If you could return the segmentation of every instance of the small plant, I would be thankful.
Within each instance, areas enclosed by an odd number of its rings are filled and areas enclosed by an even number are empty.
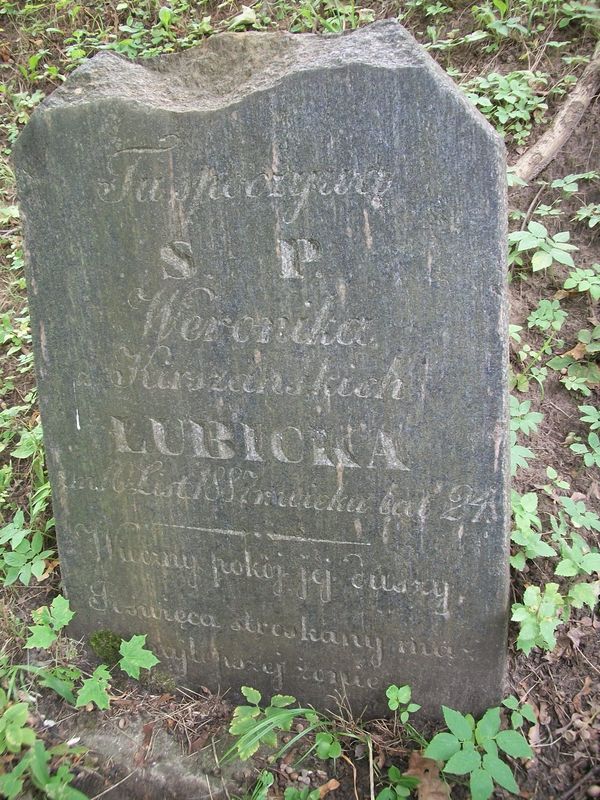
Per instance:
[[[600,264],[593,264],[591,269],[576,269],[570,272],[569,276],[564,283],[564,289],[574,292],[588,292],[591,298],[595,301],[600,299]]]
[[[541,534],[542,525],[537,513],[538,503],[538,495],[532,492],[520,495],[512,491],[512,506],[515,528],[511,535],[511,540],[521,548],[510,559],[511,565],[516,569],[522,570],[527,560],[539,557],[552,557],[556,555],[555,549],[542,539]]]
[[[529,465],[529,460],[534,459],[535,455],[531,450],[531,449],[519,444],[517,440],[517,434],[513,429],[510,433],[511,463],[511,475],[514,476],[519,468],[527,468]]]
[[[71,749],[60,745],[47,750],[42,740],[35,739],[30,750],[22,756],[14,768],[9,772],[0,776],[0,793],[9,800],[15,800],[22,797],[26,779],[46,797],[50,800],[88,800],[87,796],[70,785],[74,778],[66,764],[61,764],[54,774],[50,772],[49,765],[55,756],[76,756],[81,754],[82,750]]]
[[[600,368],[595,359],[600,350],[600,324],[591,329],[584,329],[580,330],[577,337],[578,341],[574,348],[562,355],[558,355],[547,361],[546,366],[562,373],[561,382],[569,391],[579,392],[589,398],[592,388],[600,384]]]
[[[520,629],[517,641],[517,649],[522,650],[527,655],[535,646],[545,650],[553,650],[556,644],[555,632],[557,627],[569,619],[571,608],[581,608],[586,605],[593,609],[600,591],[600,581],[590,583],[582,581],[571,585],[566,595],[561,595],[558,583],[547,583],[543,590],[537,586],[528,586],[524,592],[523,603],[513,603],[511,619],[519,623]]]
[[[594,572],[600,572],[600,553],[597,549],[592,550],[585,540],[577,533],[571,533],[571,543],[569,546],[563,537],[560,540],[560,552],[561,558],[555,570],[555,575],[560,576],[575,577],[585,575],[590,575]]]
[[[342,748],[341,743],[335,735],[329,732],[321,731],[315,735],[315,750],[318,757],[323,760],[332,759],[336,759],[340,757],[342,753]]]
[[[390,710],[394,711],[399,718],[401,723],[404,724],[408,722],[410,714],[414,713],[422,707],[417,703],[410,703],[412,691],[410,686],[406,685],[399,687],[395,685],[390,685],[386,691],[386,695],[388,702],[388,706]]]
[[[84,707],[94,703],[98,709],[108,709],[110,705],[110,697],[108,692],[110,687],[111,674],[106,666],[102,664],[97,667],[89,678],[84,680],[77,696],[76,707]]]
[[[571,196],[579,191],[579,182],[583,180],[588,181],[596,180],[600,177],[600,173],[594,171],[590,171],[585,173],[571,174],[555,180],[550,184],[551,188],[559,189],[567,196]]]
[[[559,331],[567,318],[567,313],[560,306],[560,302],[556,300],[541,299],[536,309],[528,316],[528,328],[537,328],[542,331],[547,331],[550,329],[554,331]]]
[[[419,784],[418,778],[402,774],[400,770],[394,766],[388,768],[387,779],[389,785],[382,789],[376,796],[376,800],[397,800],[400,798],[405,798],[410,796],[412,790],[417,788]]]
[[[515,397],[510,395],[510,430],[517,432],[521,432],[526,435],[536,432],[544,416],[541,412],[531,411],[531,400],[526,400],[521,402]]]
[[[588,433],[587,443],[582,441],[578,436],[578,441],[570,445],[570,449],[574,452],[582,456],[584,463],[587,467],[600,467],[600,439],[597,433],[593,432]]]
[[[547,76],[543,73],[535,73],[527,71],[517,71],[504,75],[492,73],[484,77],[475,77],[464,85],[467,96],[491,122],[502,135],[512,138],[517,145],[523,144],[530,135],[534,123],[543,121],[547,105],[544,98],[544,88],[547,82]]]
[[[472,800],[487,800],[492,796],[495,783],[510,792],[518,794],[519,788],[508,765],[500,756],[500,751],[514,758],[532,758],[533,752],[522,734],[513,728],[501,731],[501,708],[489,708],[477,723],[471,715],[463,715],[458,711],[442,706],[443,715],[450,732],[437,734],[425,750],[425,757],[445,762],[443,773],[455,775],[468,775]]]
[[[569,243],[570,235],[568,231],[556,233],[553,237],[548,232],[547,228],[539,222],[530,221],[526,230],[510,233],[508,238],[511,246],[511,263],[515,263],[515,255],[525,251],[534,251],[531,260],[531,265],[534,272],[543,270],[551,267],[555,261],[571,267],[575,266],[570,252],[578,250],[576,246]]]
[[[555,631],[562,621],[561,617],[565,609],[565,601],[559,590],[559,585],[555,583],[548,583],[543,591],[537,586],[528,586],[524,592],[523,603],[515,603],[512,607],[512,620],[520,623],[520,629],[517,641],[517,649],[522,650],[527,655],[536,646],[546,650],[551,650],[556,646]]]
[[[514,730],[522,727],[525,720],[533,724],[537,722],[536,716],[534,710],[530,704],[526,703],[520,703],[517,698],[513,696],[510,696],[502,701],[502,705],[511,711],[511,724]]]
[[[600,430],[600,408],[588,405],[578,406],[578,410],[582,412],[580,418],[582,422],[589,424],[591,431]]]
[[[577,210],[573,219],[574,221],[585,222],[589,228],[593,228],[600,223],[600,203],[590,203],[586,205],[583,205]]]
[[[278,733],[290,731],[295,718],[303,718],[309,723],[299,735],[293,738],[282,750],[285,751],[305,735],[321,726],[318,715],[312,709],[295,707],[288,708],[297,701],[291,695],[274,695],[267,707],[260,707],[262,696],[259,691],[250,687],[242,686],[241,691],[249,705],[236,706],[229,731],[233,736],[238,737],[234,745],[224,756],[224,760],[230,759],[232,755],[236,755],[244,761],[250,758],[263,744],[275,749],[278,745]]]
[[[47,568],[47,561],[56,554],[52,548],[44,549],[44,535],[40,530],[34,531],[25,526],[23,510],[19,509],[15,515],[12,522],[0,529],[0,574],[4,585],[8,586],[18,581],[24,585],[28,586],[33,576],[39,581],[43,579]]]
[[[74,615],[70,608],[69,601],[61,595],[56,595],[49,608],[44,606],[31,613],[35,624],[29,627],[30,634],[25,644],[26,648],[46,649],[56,641],[61,630],[70,622]]]

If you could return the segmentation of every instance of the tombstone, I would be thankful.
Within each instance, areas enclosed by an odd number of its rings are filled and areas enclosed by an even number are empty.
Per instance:
[[[409,683],[427,712],[439,712],[440,703],[475,712],[498,699],[502,691],[508,599],[505,230],[505,161],[501,140],[404,28],[390,20],[341,36],[242,33],[215,36],[193,50],[135,64],[106,51],[86,62],[34,113],[17,146],[18,183],[25,224],[29,288],[41,406],[65,590],[76,613],[71,630],[78,637],[106,628],[124,636],[142,632],[168,671],[183,685],[284,692],[324,709],[343,695],[355,711],[382,712],[389,683]]]

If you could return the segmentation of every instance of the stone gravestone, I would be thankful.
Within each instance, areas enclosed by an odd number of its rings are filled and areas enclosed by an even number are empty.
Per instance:
[[[72,627],[77,636],[107,628],[125,636],[144,632],[165,668],[186,686],[256,687],[266,693],[284,691],[323,708],[344,694],[355,710],[382,711],[387,684],[408,682],[427,710],[439,710],[440,703],[475,711],[498,699],[503,679],[507,609],[507,517],[505,235],[505,161],[500,139],[410,35],[395,22],[384,22],[344,36],[228,33],[187,52],[134,64],[105,51],[85,64],[35,112],[17,146],[18,183],[26,227],[30,294],[40,395],[65,589],[77,614]]]

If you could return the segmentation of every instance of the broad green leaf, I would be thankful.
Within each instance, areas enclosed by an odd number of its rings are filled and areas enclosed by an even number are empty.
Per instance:
[[[500,708],[496,707],[487,710],[477,724],[475,733],[478,740],[483,739],[492,738],[497,734],[500,729],[501,724],[500,713]]]
[[[469,773],[481,767],[481,757],[479,753],[473,749],[465,750],[463,749],[452,756],[442,770],[451,774],[461,775]]]
[[[0,775],[0,794],[10,800],[16,800],[18,798],[23,796],[22,792],[24,785],[24,779],[17,775],[15,775],[16,770],[13,771],[5,775]]]
[[[461,741],[466,741],[472,739],[473,735],[473,731],[467,719],[459,712],[444,706],[441,706],[446,724],[451,732]]]
[[[108,683],[103,679],[93,675],[92,677],[84,681],[80,690],[79,690],[76,702],[76,707],[82,707],[92,703],[96,705],[99,709],[108,709],[110,704],[110,698],[108,692]]]
[[[242,695],[253,705],[258,705],[262,697],[261,693],[257,690],[247,686],[242,686],[241,691]]]
[[[530,232],[537,237],[544,239],[548,236],[548,232],[545,226],[538,222],[533,220],[529,222],[527,227]]]
[[[471,800],[489,800],[493,792],[493,781],[489,773],[482,769],[477,769],[471,773],[469,783],[471,795]]]
[[[30,632],[31,632],[24,646],[27,649],[37,648],[38,649],[45,649],[51,646],[57,639],[57,635],[50,627],[43,625],[36,625],[29,628]]]
[[[534,254],[532,258],[532,268],[534,272],[546,269],[551,266],[553,260],[552,255],[542,250],[537,250]]]
[[[584,555],[580,563],[582,568],[589,574],[593,572],[600,572],[600,553],[589,553]]]
[[[529,703],[524,703],[520,710],[522,714],[527,720],[533,724],[537,723],[537,719],[533,708]]]
[[[27,721],[29,711],[27,703],[18,703],[11,706],[3,712],[3,715],[0,720],[7,724],[13,725],[21,728]]]
[[[57,595],[52,602],[50,608],[52,619],[52,623],[55,630],[59,630],[65,627],[71,620],[75,614],[70,608],[69,602],[63,595]]]
[[[276,695],[271,698],[270,705],[277,708],[284,708],[296,702],[296,698],[290,695]],[[260,701],[260,695],[259,698]]]
[[[411,698],[411,689],[409,685],[404,685],[398,689],[397,695],[397,699],[401,704],[405,704],[409,702]]]
[[[427,747],[424,753],[425,757],[430,758],[435,760],[446,761],[460,749],[460,743],[456,736],[450,733],[440,733],[434,737]]]
[[[496,737],[496,741],[500,749],[501,749],[509,755],[516,758],[529,758],[533,757],[533,751],[523,736],[516,731],[506,730],[499,733]]]
[[[580,608],[587,604],[590,608],[594,608],[600,589],[600,581],[590,583],[582,582],[574,584],[570,589],[568,597],[572,605],[576,608]]]
[[[519,793],[519,788],[508,765],[496,757],[490,754],[483,755],[483,768],[491,775],[495,782],[508,791],[517,794]]]
[[[144,648],[146,640],[146,634],[142,635],[135,635],[128,641],[122,640],[119,650],[122,657],[118,663],[121,669],[131,677],[138,679],[139,677],[141,668],[150,669],[154,666],[159,663],[159,659],[151,651]]]

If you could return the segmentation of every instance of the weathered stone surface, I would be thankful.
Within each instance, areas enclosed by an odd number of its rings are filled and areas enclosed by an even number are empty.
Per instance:
[[[416,697],[430,710],[442,703],[474,711],[499,697],[503,673],[507,606],[506,333],[504,281],[505,168],[502,145],[492,130],[412,38],[391,21],[340,37],[240,34],[218,36],[187,53],[134,64],[106,52],[84,64],[33,116],[17,147],[18,182],[25,220],[39,387],[65,585],[77,614],[73,631],[146,632],[162,663],[185,683],[290,692],[323,708],[335,693],[346,693],[355,709],[381,710],[388,683],[411,682]]]

